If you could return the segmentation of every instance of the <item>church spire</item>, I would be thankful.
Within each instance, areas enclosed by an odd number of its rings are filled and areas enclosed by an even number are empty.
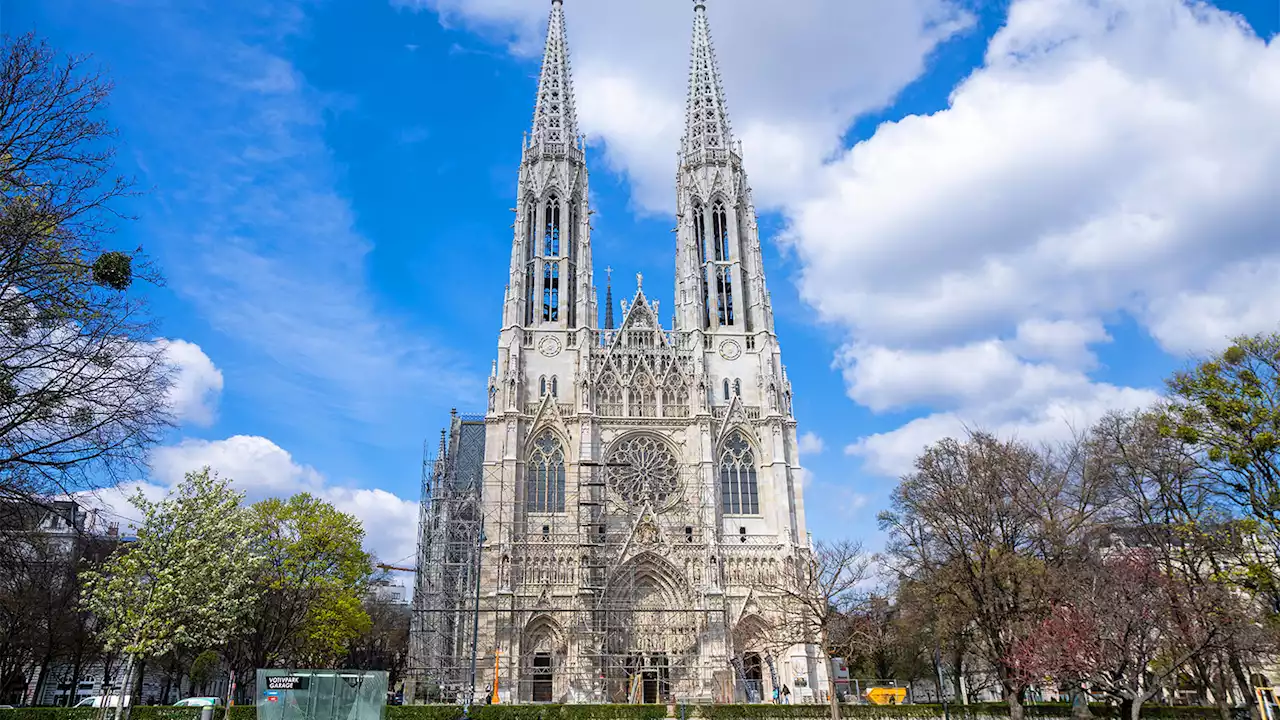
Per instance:
[[[713,48],[704,0],[696,0],[694,6],[695,14],[686,113],[686,128],[682,148],[687,159],[694,159],[700,151],[729,150],[732,144],[732,135],[720,75]]]
[[[557,155],[566,154],[577,140],[578,132],[570,72],[569,54],[562,0],[552,0],[544,56],[539,83],[530,141],[531,145],[541,145],[544,152]]]
[[[611,286],[611,276],[612,268],[607,266],[606,271],[607,278],[606,285],[606,305],[605,328],[607,330],[615,329],[615,324],[612,293]]]
[[[508,327],[538,328],[549,331],[572,331],[594,325],[597,318],[596,287],[592,284],[588,179],[583,142],[577,128],[562,0],[552,0],[544,55],[533,116],[532,134],[526,134],[522,147],[509,286],[504,311],[504,321]],[[565,338],[561,347],[574,347]]]
[[[677,322],[681,329],[721,335],[746,335],[773,331],[771,303],[765,283],[757,220],[741,155],[741,145],[733,138],[717,61],[713,49],[705,0],[695,0],[686,125],[677,177],[677,267],[676,300]]]

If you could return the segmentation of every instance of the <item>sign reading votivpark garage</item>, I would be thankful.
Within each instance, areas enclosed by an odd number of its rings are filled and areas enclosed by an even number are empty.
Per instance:
[[[267,677],[267,690],[298,690],[307,689],[309,684],[309,677],[294,675]]]

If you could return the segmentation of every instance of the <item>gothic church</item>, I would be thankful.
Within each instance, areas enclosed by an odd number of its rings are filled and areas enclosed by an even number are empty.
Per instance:
[[[553,0],[531,132],[525,138],[518,178],[516,218],[498,354],[489,382],[487,412],[483,419],[482,530],[476,577],[473,682],[476,702],[564,702],[761,701],[786,684],[792,701],[819,700],[826,687],[826,664],[812,644],[780,648],[763,642],[770,627],[786,619],[770,616],[763,596],[803,558],[808,546],[792,396],[774,327],[753,203],[739,143],[733,138],[703,2],[695,1],[686,126],[678,163],[674,327],[663,328],[657,303],[646,298],[640,276],[631,300],[621,300],[616,324],[610,289],[603,314],[599,312],[593,267],[585,144],[578,131],[562,0]],[[470,616],[457,632],[469,633]]]

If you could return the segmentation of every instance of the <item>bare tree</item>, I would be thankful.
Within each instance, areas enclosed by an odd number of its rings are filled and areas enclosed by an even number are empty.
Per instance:
[[[892,498],[892,509],[881,514],[881,526],[890,533],[885,559],[902,580],[912,581],[950,609],[952,627],[972,627],[972,650],[991,666],[998,677],[1013,720],[1022,720],[1026,680],[1010,666],[1009,657],[1018,641],[1033,632],[1051,608],[1051,576],[1081,552],[1083,538],[1104,508],[1105,487],[1095,479],[1087,447],[1077,440],[1057,447],[1035,448],[1020,442],[1002,441],[987,433],[971,432],[965,441],[947,438],[928,448],[916,462],[915,471],[902,479]]]
[[[1193,450],[1165,430],[1166,407],[1152,412],[1110,413],[1092,428],[1089,439],[1114,490],[1116,531],[1129,543],[1154,552],[1168,580],[1177,587],[1171,597],[1176,629],[1183,633],[1177,645],[1195,649],[1208,626],[1214,631],[1214,645],[1190,655],[1187,671],[1199,681],[1200,702],[1206,702],[1211,687],[1222,718],[1230,716],[1225,689],[1231,678],[1256,715],[1256,702],[1245,666],[1267,655],[1274,644],[1263,618],[1275,608],[1276,580],[1272,572],[1254,572],[1257,567],[1269,568],[1270,543],[1257,541],[1256,524],[1237,518],[1230,498],[1224,496],[1214,473],[1206,472]]]
[[[130,181],[113,174],[114,132],[100,115],[112,86],[102,76],[87,69],[83,58],[63,58],[31,34],[0,39],[0,499],[28,502],[118,480],[123,469],[137,467],[170,420],[165,399],[171,373],[141,299],[127,292],[134,280],[160,281],[140,253],[108,249],[106,241],[121,216],[114,210],[118,200],[132,193]]]
[[[1029,679],[1050,676],[1067,683],[1088,682],[1092,691],[1106,694],[1120,703],[1123,717],[1138,720],[1142,705],[1185,670],[1192,659],[1212,650],[1227,623],[1218,615],[1232,612],[1229,596],[1206,590],[1193,597],[1186,586],[1170,576],[1154,549],[1116,547],[1080,568],[1080,581],[1064,585],[1058,604],[1036,632],[1021,639],[1011,654],[1011,664]]]
[[[859,543],[843,540],[832,542],[818,542],[800,554],[792,565],[793,571],[762,583],[762,604],[774,620],[765,641],[780,651],[798,645],[816,645],[824,656],[824,662],[834,657],[850,657],[861,639],[856,614],[868,597],[864,585],[869,575],[872,560]],[[827,662],[828,690],[832,720],[840,720],[840,711],[835,678]]]

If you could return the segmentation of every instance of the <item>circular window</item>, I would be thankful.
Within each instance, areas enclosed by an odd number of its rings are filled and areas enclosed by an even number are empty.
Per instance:
[[[625,437],[615,443],[608,454],[608,482],[610,489],[629,504],[641,505],[648,501],[657,509],[676,499],[679,483],[678,462],[666,443],[655,436],[640,434]]]

